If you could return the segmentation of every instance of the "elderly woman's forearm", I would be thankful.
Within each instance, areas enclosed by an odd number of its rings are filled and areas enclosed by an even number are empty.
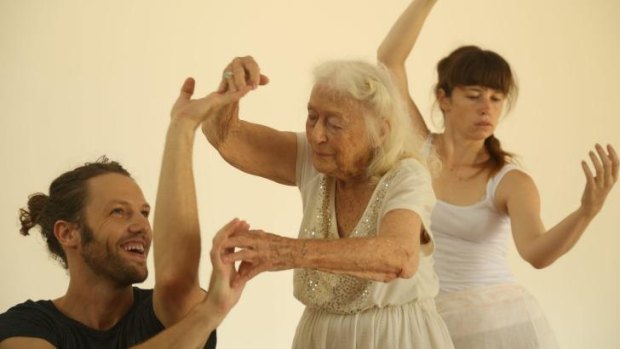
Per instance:
[[[287,239],[282,243],[277,255],[275,265],[280,264],[279,267],[316,269],[327,272],[350,275],[367,279],[386,282],[398,278],[409,278],[415,275],[418,267],[419,249],[413,247],[413,243],[377,237],[371,238],[353,238],[337,240]]]
[[[218,151],[223,159],[238,169],[246,173],[263,177],[282,184],[295,185],[296,147],[296,137],[294,133],[280,131],[261,125],[241,120],[231,125],[218,136],[210,136],[205,132],[210,142]]]

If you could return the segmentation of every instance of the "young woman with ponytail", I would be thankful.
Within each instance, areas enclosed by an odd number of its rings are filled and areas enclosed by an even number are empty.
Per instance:
[[[512,155],[503,149],[494,132],[504,108],[514,102],[517,92],[514,76],[508,63],[497,53],[474,46],[460,47],[439,62],[437,67],[438,79],[435,95],[444,120],[444,132],[435,134],[430,132],[409,93],[404,64],[433,5],[436,0],[415,0],[401,15],[378,50],[378,58],[394,75],[402,92],[407,98],[413,123],[426,139],[426,152],[436,154],[443,164],[432,182],[438,200],[431,217],[431,229],[436,242],[435,266],[440,282],[440,292],[436,299],[438,310],[447,325],[456,348],[519,348],[558,348],[553,333],[535,299],[522,287],[516,283],[509,269],[506,254],[511,235],[521,257],[536,268],[545,268],[571,249],[600,210],[618,177],[619,160],[615,150],[609,145],[605,148],[597,144],[589,154],[594,172],[585,161],[581,165],[587,181],[580,207],[550,229],[545,228],[540,217],[540,198],[534,181],[514,163]]]

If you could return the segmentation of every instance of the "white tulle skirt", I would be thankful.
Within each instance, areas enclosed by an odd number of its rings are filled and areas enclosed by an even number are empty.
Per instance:
[[[446,293],[440,293],[436,298],[437,309],[447,325],[456,349],[554,349],[558,347],[554,334],[536,300],[522,287],[516,284],[501,284],[469,289],[462,291]]]
[[[351,315],[342,315],[329,313],[316,309],[306,307],[298,325],[293,345],[293,349],[389,349],[393,348],[406,349],[448,349],[453,348],[448,331],[437,311],[433,299],[399,306],[392,306],[381,308],[375,308],[359,313]]]

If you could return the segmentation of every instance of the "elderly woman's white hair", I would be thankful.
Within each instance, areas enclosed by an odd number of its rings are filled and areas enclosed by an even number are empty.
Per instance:
[[[426,163],[420,155],[421,146],[423,141],[418,132],[414,132],[412,124],[403,100],[388,70],[384,66],[371,64],[361,61],[328,61],[317,66],[314,71],[315,85],[332,90],[337,97],[348,99],[358,103],[366,111],[363,116],[366,123],[367,135],[370,139],[372,144],[377,144],[370,164],[367,170],[369,177],[379,178],[395,166],[399,160],[412,157],[417,159],[424,164]],[[381,131],[384,124],[384,119],[388,126],[381,142]]]

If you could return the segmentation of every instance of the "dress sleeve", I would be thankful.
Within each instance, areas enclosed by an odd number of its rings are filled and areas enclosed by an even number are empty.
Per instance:
[[[305,133],[299,132],[301,133],[296,133],[297,139],[297,146],[296,169],[296,185],[301,189],[303,183],[307,182],[308,173],[310,169],[307,167],[313,167],[309,159],[309,145],[307,141]]]
[[[432,187],[431,177],[429,172],[419,161],[412,159],[401,160],[399,169],[392,181],[388,190],[380,213],[380,217],[395,209],[405,209],[413,211],[420,217],[423,227],[432,241],[422,246],[422,250],[425,255],[431,255],[434,249],[433,236],[431,229],[431,214],[435,204],[436,200]]]

